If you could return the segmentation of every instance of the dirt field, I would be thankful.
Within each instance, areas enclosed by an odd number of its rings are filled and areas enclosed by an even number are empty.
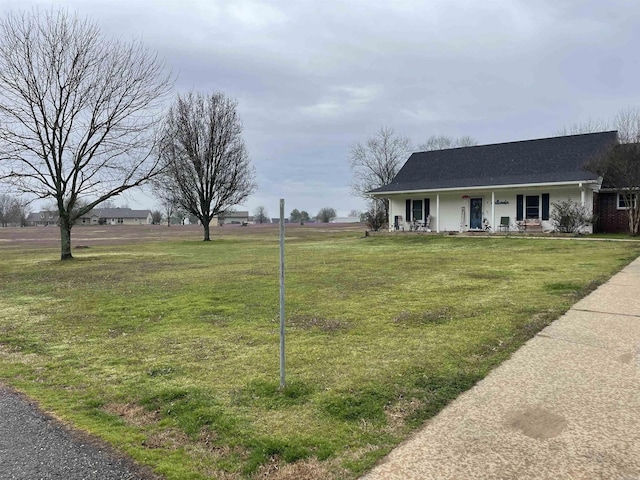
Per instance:
[[[72,248],[90,247],[97,245],[107,245],[157,241],[181,239],[198,241],[203,238],[203,230],[200,225],[174,225],[170,227],[163,225],[136,225],[130,226],[118,225],[110,226],[103,226],[77,226],[72,229]],[[35,248],[56,247],[60,246],[60,233],[58,227],[0,228],[0,248],[18,248],[31,247]],[[211,227],[211,238],[233,235],[253,235],[276,234],[279,228],[279,224],[262,224],[243,227],[238,225],[229,225],[221,227]],[[306,224],[302,226],[295,224],[286,224],[286,231],[300,233],[305,230],[314,232],[344,230],[365,232],[366,227],[362,224]]]

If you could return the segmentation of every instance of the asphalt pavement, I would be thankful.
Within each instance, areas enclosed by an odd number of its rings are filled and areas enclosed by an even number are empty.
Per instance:
[[[137,466],[131,461],[114,453],[109,447],[90,437],[78,432],[72,432],[59,422],[43,413],[27,398],[0,384],[0,480],[149,480],[157,477]]]

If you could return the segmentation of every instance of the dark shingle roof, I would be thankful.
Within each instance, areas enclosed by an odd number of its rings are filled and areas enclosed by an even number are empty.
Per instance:
[[[133,210],[129,208],[104,208],[100,209],[93,209],[84,217],[96,215],[100,218],[147,218],[151,210]]]
[[[413,153],[390,184],[374,189],[370,193],[469,187],[491,185],[510,185],[561,182],[574,182],[594,180],[598,178],[596,174],[584,170],[585,163],[594,156],[602,152],[617,141],[617,131],[604,132],[486,145]]]
[[[26,219],[26,222],[42,222],[46,221],[51,222],[58,222],[59,216],[57,212],[41,211],[39,212],[30,212]]]

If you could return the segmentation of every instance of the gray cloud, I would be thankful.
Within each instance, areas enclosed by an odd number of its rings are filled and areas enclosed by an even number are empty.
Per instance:
[[[349,194],[350,173],[347,165],[349,146],[375,133],[384,124],[420,143],[432,134],[471,135],[484,144],[552,135],[559,127],[590,118],[608,118],[629,105],[640,105],[640,93],[636,85],[640,67],[635,60],[636,46],[640,44],[640,4],[628,1],[482,1],[288,1],[136,1],[78,0],[38,4],[42,7],[61,6],[96,19],[105,33],[125,39],[140,38],[151,48],[156,49],[178,76],[176,90],[221,90],[238,99],[248,145],[258,174],[259,190],[246,206],[251,209],[262,203],[275,216],[278,198],[285,197],[289,206],[314,213],[323,206],[334,206],[343,214],[364,204]],[[39,2],[5,0],[0,9],[29,8]]]

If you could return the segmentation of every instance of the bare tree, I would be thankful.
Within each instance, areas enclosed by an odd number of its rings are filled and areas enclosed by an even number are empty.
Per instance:
[[[29,202],[7,193],[0,193],[0,227],[6,227],[12,225],[26,226],[26,221],[29,214]]]
[[[422,151],[430,151],[447,149],[452,148],[474,146],[478,144],[477,140],[470,136],[453,137],[444,135],[433,135],[428,138],[426,142],[418,146],[418,149]]]
[[[617,130],[619,144],[612,147],[589,161],[586,166],[587,169],[601,176],[606,186],[615,190],[623,197],[628,220],[629,231],[630,235],[638,235],[640,231],[640,204],[637,197],[640,192],[640,107],[631,106],[621,110],[610,120],[598,120],[590,119],[585,122],[574,124],[567,129],[566,127],[558,131],[558,135],[590,133],[612,130]]]
[[[574,123],[568,126],[565,126],[559,129],[555,132],[556,136],[562,136],[583,134],[600,132],[609,130],[611,127],[609,122],[605,120],[589,118],[586,121]]]
[[[621,110],[612,118],[607,120],[590,118],[585,121],[574,123],[569,126],[563,127],[556,131],[556,135],[560,136],[591,133],[601,132],[615,129],[618,133],[618,138],[621,143],[640,143],[640,107],[631,106]]]
[[[640,202],[638,198],[640,191],[640,143],[623,143],[612,147],[609,151],[593,159],[587,164],[587,168],[601,176],[609,187],[615,189],[623,198],[628,220],[629,233],[634,236],[640,234]]]
[[[162,221],[163,214],[161,210],[154,210],[151,212],[152,216],[152,224],[157,225],[159,225]]]
[[[350,152],[350,164],[353,175],[351,186],[353,193],[366,199],[370,199],[368,192],[374,189],[390,183],[398,172],[411,150],[411,142],[409,138],[396,135],[392,128],[382,127],[379,132],[362,143],[357,143],[352,146]],[[377,199],[377,201],[388,217],[389,204],[387,199]]]
[[[163,201],[162,204],[164,211],[164,215],[167,221],[167,227],[171,227],[171,219],[175,212],[175,204],[170,201]]]
[[[317,220],[320,222],[327,223],[337,216],[336,210],[334,208],[330,207],[324,207],[318,212],[317,216]]]
[[[6,227],[11,221],[12,211],[15,207],[16,201],[15,197],[8,194],[0,194],[0,227]]]
[[[614,130],[617,130],[618,134],[618,138],[621,143],[640,143],[640,108],[631,106],[624,109],[618,112],[611,122]]]
[[[171,190],[168,190],[165,186],[165,179],[160,175],[154,178],[151,182],[151,186],[153,194],[159,201],[165,218],[167,219],[167,226],[171,227],[171,219],[178,208],[178,204],[177,199]]]
[[[27,224],[27,217],[29,216],[30,210],[29,203],[24,201],[17,200],[14,204],[10,214],[10,217],[14,223],[18,224],[21,227],[25,227]]]
[[[242,134],[242,127],[237,111],[237,103],[222,93],[207,95],[191,92],[184,96],[179,95],[167,114],[160,151],[163,174],[158,180],[162,188],[185,211],[197,217],[204,229],[204,241],[210,241],[210,223],[214,215],[228,211],[232,206],[243,202],[255,189],[254,172],[247,154]]]
[[[384,228],[388,223],[388,217],[384,215],[384,212],[376,208],[376,204],[370,201],[368,210],[361,215],[361,222],[365,223],[371,231],[378,231]]]
[[[71,259],[71,229],[75,221],[99,203],[146,182],[156,171],[157,158],[150,156],[154,148],[153,128],[156,123],[153,113],[172,86],[171,76],[164,72],[164,64],[138,42],[128,44],[103,37],[95,23],[68,14],[63,10],[46,12],[10,13],[0,21],[0,178],[12,184],[19,192],[53,200],[60,218],[61,260]]]
[[[255,209],[254,214],[254,222],[262,224],[263,223],[268,223],[269,219],[268,212],[264,206],[259,206]]]

